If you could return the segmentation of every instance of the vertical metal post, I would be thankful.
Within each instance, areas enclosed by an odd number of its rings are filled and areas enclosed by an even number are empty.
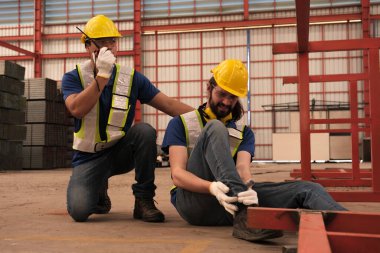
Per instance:
[[[353,181],[358,182],[360,181],[360,177],[359,156],[359,139],[358,132],[359,134],[358,119],[358,97],[357,99],[358,94],[357,81],[350,81],[349,87],[350,103],[350,109],[352,122],[351,123],[351,140],[352,148],[351,146],[352,160],[352,177]]]
[[[380,86],[377,80],[380,80],[379,63],[379,48],[371,48],[369,51],[369,61],[370,59],[369,68],[369,86],[370,116],[371,124],[370,122],[371,150],[372,174],[372,185],[374,193],[380,193],[380,157],[379,159],[380,148],[380,102],[379,98],[380,94]]]
[[[250,30],[248,29],[246,30],[247,34],[247,62],[248,78],[248,82],[247,103],[247,124],[250,128],[251,126],[251,101],[250,82]]]
[[[301,159],[301,167],[302,179],[310,181],[311,179],[311,154],[310,131],[310,123],[309,100],[309,59],[307,51],[306,53],[298,53],[298,83],[299,89],[298,97],[299,95],[300,121],[300,125]]]

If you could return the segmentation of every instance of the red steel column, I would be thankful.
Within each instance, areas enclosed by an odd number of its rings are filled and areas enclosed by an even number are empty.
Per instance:
[[[311,155],[310,132],[310,123],[309,100],[309,58],[308,54],[309,48],[309,26],[310,0],[296,0],[297,37],[298,61],[298,83],[299,87],[298,89],[300,116],[300,134],[301,148],[300,146],[301,154],[301,171],[303,180],[311,180]]]
[[[41,71],[42,65],[42,60],[41,56],[42,46],[42,10],[41,12],[42,6],[42,1],[40,0],[35,0],[35,20],[34,25],[35,23],[34,44],[34,50],[35,54],[34,59],[34,78],[38,78],[42,76],[42,69]]]
[[[361,10],[362,30],[362,34],[363,38],[370,38],[370,15],[369,0],[361,0]],[[369,108],[368,104],[369,100],[369,80],[364,80],[363,100],[364,104],[364,109],[365,117],[368,118],[369,116]],[[363,52],[363,69],[364,73],[368,73],[368,59],[369,61],[368,53],[368,49],[364,49]],[[370,135],[369,131],[366,131],[365,134],[367,137]],[[368,125],[365,126],[368,128]]]
[[[355,181],[360,181],[359,155],[359,139],[358,132],[359,134],[358,119],[358,94],[357,81],[350,81],[349,91],[350,99],[351,124],[351,140],[352,148],[351,146],[352,156],[352,179]]]
[[[141,0],[134,0],[134,39],[133,37],[134,46],[133,50],[134,54],[134,66],[135,70],[140,71],[141,71]],[[136,104],[136,108],[135,121],[139,123],[142,119],[141,105],[138,101]]]
[[[371,48],[369,51],[369,88],[370,110],[370,122],[371,127],[370,131],[371,141],[371,158],[373,174],[372,181],[373,192],[378,193],[380,192],[380,159],[379,155],[380,153],[380,98],[380,87],[379,82],[380,78],[379,65],[379,48]]]
[[[298,96],[299,96],[300,122],[301,156],[301,172],[303,180],[311,180],[311,153],[310,130],[310,123],[309,100],[309,59],[307,51],[306,53],[298,53],[298,83],[299,87],[298,89],[299,93]]]

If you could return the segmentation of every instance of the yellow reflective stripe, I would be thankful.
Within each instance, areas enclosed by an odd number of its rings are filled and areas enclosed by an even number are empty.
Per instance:
[[[241,131],[241,136],[240,136],[241,138],[240,139],[242,140],[238,141],[231,154],[232,154],[232,158],[233,157],[235,156],[240,145],[243,139],[245,127],[244,125]]]
[[[189,148],[190,143],[189,142],[189,136],[188,129],[185,118],[181,115],[180,116],[181,119],[185,129],[183,130],[185,130],[186,140],[187,147]]]
[[[95,135],[95,142],[105,142],[103,141],[102,141],[100,136],[99,121],[99,113],[100,111],[99,100],[96,104],[96,113],[97,115]]]
[[[125,125],[129,111],[130,108],[128,106],[131,93],[133,80],[134,75],[135,71],[133,68],[130,74],[129,86],[128,97],[126,101],[126,107],[128,112],[125,115],[123,119],[122,124]]]
[[[119,64],[115,64],[116,69],[116,73],[113,85],[112,95],[113,97],[114,91],[115,93],[117,83],[118,81],[120,66]],[[113,111],[114,101],[111,97],[111,107],[109,115],[108,123],[109,125],[111,121],[112,123]],[[111,139],[110,138],[109,132],[106,129],[107,140]],[[107,127],[105,128],[108,128],[108,124]]]
[[[79,138],[84,139],[85,137],[85,133],[84,129],[85,124],[84,117],[83,117],[79,120],[81,121],[80,128],[78,132],[73,132],[75,133],[73,134]],[[80,66],[81,65],[77,65],[77,70],[83,89],[85,88],[85,84],[82,76],[82,72]]]
[[[198,119],[199,124],[201,129],[203,129],[204,125],[203,124],[202,118],[198,110],[195,111]]]
[[[129,76],[129,84],[128,91],[125,104],[125,108],[127,108],[127,109],[123,116],[121,123],[122,126],[125,126],[129,112],[129,100],[132,88],[133,78],[135,71],[136,70],[132,69]],[[115,64],[116,68],[116,73],[114,82],[113,86],[112,97],[116,91],[117,86],[119,78],[120,70],[120,64]],[[116,100],[112,99],[111,109],[110,110],[107,128],[108,130],[108,124],[109,126],[113,119],[113,115],[115,115],[113,107],[115,106],[114,101]],[[110,141],[111,137],[108,131],[106,131],[108,141],[109,139]],[[126,134],[122,131],[123,127],[120,127],[120,131],[123,137]]]

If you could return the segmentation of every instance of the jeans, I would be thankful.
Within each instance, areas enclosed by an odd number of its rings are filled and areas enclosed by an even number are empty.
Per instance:
[[[199,136],[194,148],[189,157],[187,165],[187,170],[201,178],[210,181],[221,181],[230,188],[228,196],[236,196],[239,192],[246,191],[247,187],[242,181],[236,169],[234,161],[230,153],[228,132],[225,126],[219,120],[214,120],[207,123]],[[302,208],[320,210],[346,210],[331,198],[331,197],[320,184],[304,181],[296,181],[294,182],[268,183],[255,183],[253,189],[257,192],[259,200],[259,205],[263,207],[292,208]],[[184,189],[178,188],[176,194],[176,208],[181,217],[189,223],[193,225],[212,226],[233,225],[233,217],[219,203],[215,197],[209,194],[204,194],[192,192]]]
[[[99,200],[99,194],[104,187],[111,176],[129,172],[135,168],[135,179],[137,183],[132,185],[133,194],[137,197],[146,198],[154,198],[156,187],[154,183],[155,176],[154,173],[157,154],[156,139],[156,132],[154,128],[149,125],[144,123],[133,125],[123,138],[115,145],[108,150],[101,156],[96,159],[74,167],[72,173],[68,186],[67,193],[67,207],[69,215],[76,221],[83,221],[87,220],[89,216],[95,212],[97,204]]]

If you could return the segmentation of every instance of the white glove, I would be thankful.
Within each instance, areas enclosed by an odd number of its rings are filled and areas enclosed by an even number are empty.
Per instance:
[[[243,204],[248,206],[251,205],[258,205],[258,199],[256,191],[255,191],[251,188],[247,190],[242,192],[238,193],[238,202],[243,203]]]
[[[103,77],[108,79],[111,75],[111,72],[114,64],[116,60],[115,56],[113,54],[107,47],[102,47],[104,48],[101,48],[97,56],[97,58],[95,62],[95,64],[98,70],[97,76]],[[94,56],[96,55],[93,55],[94,59],[95,58]]]
[[[212,182],[209,189],[210,193],[216,197],[216,198],[219,202],[225,209],[228,212],[234,216],[236,211],[238,210],[237,206],[230,203],[237,202],[238,198],[239,197],[231,197],[225,194],[228,193],[229,189],[226,185],[221,182]]]

